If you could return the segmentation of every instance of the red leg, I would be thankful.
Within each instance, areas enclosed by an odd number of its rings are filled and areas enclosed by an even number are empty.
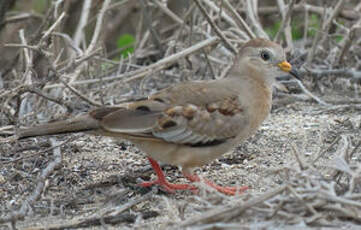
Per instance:
[[[205,180],[204,178],[204,182],[209,186],[217,190],[218,191],[227,195],[234,195],[238,192],[239,193],[241,193],[248,189],[248,187],[247,186],[237,187],[223,187],[216,184],[208,180]],[[194,182],[199,182],[200,180],[199,176],[197,175],[193,175],[186,172],[183,172],[183,174],[189,181]]]
[[[139,186],[146,187],[148,187],[157,184],[161,186],[168,192],[174,192],[174,190],[194,190],[198,189],[194,186],[187,184],[175,184],[169,183],[166,179],[162,170],[158,163],[153,159],[149,157],[148,158],[148,159],[158,177],[157,180],[147,182],[143,182],[139,184]]]

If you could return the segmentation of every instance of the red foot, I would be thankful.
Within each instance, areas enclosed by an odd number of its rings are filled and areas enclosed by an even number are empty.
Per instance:
[[[156,161],[151,158],[147,157],[157,175],[158,179],[153,181],[145,182],[140,183],[139,186],[145,187],[149,187],[155,185],[155,184],[159,185],[166,191],[170,193],[174,193],[176,189],[177,190],[189,190],[194,191],[198,189],[194,186],[187,184],[173,184],[168,182],[165,177],[164,174],[159,165]]]
[[[247,190],[248,188],[248,186],[236,187],[226,187],[220,186],[208,180],[204,179],[203,181],[209,186],[217,190],[218,191],[227,195],[234,195],[238,193],[239,194]],[[198,182],[202,180],[196,175],[192,175],[185,173],[183,173],[186,178],[190,181],[193,182]]]
[[[158,179],[153,181],[145,182],[140,183],[139,186],[146,187],[148,187],[157,184],[161,186],[164,190],[168,192],[173,193],[177,190],[189,190],[193,191],[193,192],[198,190],[195,186],[187,184],[173,184],[168,182],[165,177],[164,174],[159,165],[156,161],[149,157],[148,158],[148,159],[157,175]],[[234,195],[237,193],[241,193],[248,189],[248,187],[247,186],[239,187],[224,187],[217,185],[212,182],[208,180],[204,180],[205,183],[209,186],[217,190],[218,191],[227,195]],[[190,181],[193,182],[197,182],[201,181],[199,177],[200,176],[183,173],[186,178]]]
[[[188,184],[175,184],[167,182],[168,181],[163,182],[158,179],[153,181],[148,181],[140,183],[139,186],[145,187],[149,187],[154,185],[156,184],[161,186],[166,192],[173,193],[176,191],[174,190],[192,190],[192,191],[197,189],[196,187]]]

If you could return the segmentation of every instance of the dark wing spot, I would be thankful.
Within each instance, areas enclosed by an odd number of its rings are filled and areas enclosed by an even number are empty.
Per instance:
[[[206,108],[209,113],[211,113],[217,110],[218,109],[218,105],[216,103],[212,103],[207,105],[206,104]]]
[[[161,125],[162,128],[165,129],[173,127],[177,125],[177,123],[171,120],[168,121]]]
[[[189,120],[193,119],[194,116],[197,111],[197,108],[196,107],[192,105],[190,105],[186,106],[183,110],[183,116],[185,117]]]
[[[226,139],[216,140],[218,139],[211,141],[205,143],[201,142],[193,144],[188,144],[189,146],[194,147],[207,147],[219,145],[226,142]]]
[[[113,112],[120,111],[120,110],[124,110],[124,108],[108,107],[102,107],[104,108],[99,108],[94,110],[90,112],[90,116],[94,118],[95,119],[99,120]]]
[[[162,103],[164,103],[164,100],[160,98],[155,98],[152,100]]]
[[[149,107],[145,106],[140,106],[135,109],[141,111],[146,112],[150,112],[150,111]]]

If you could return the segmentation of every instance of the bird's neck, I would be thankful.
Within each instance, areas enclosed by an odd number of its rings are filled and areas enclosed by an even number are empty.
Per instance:
[[[243,67],[239,65],[235,68],[230,69],[229,78],[239,79],[240,77],[240,82],[241,84],[245,84],[253,89],[254,89],[259,92],[260,91],[267,92],[268,96],[271,96],[272,88],[274,81],[273,77],[268,77],[270,76],[265,75],[266,71],[259,67],[249,63],[245,63]]]
[[[248,107],[249,114],[252,118],[251,126],[254,130],[262,123],[269,113],[271,108],[272,102],[272,82],[266,81],[264,75],[261,75],[261,71],[256,71],[249,68],[238,68],[243,70],[242,71],[236,72],[232,72],[229,77],[234,81],[234,84],[239,83],[239,88],[241,95],[242,95],[240,99],[245,106]],[[250,72],[244,71],[246,69]]]

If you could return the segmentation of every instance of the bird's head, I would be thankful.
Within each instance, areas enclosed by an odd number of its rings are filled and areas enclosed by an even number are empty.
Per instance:
[[[256,38],[251,40],[247,42],[242,46],[236,59],[234,68],[239,69],[239,73],[260,78],[266,82],[270,84],[274,83],[276,78],[286,73],[290,74],[298,79],[299,77],[297,72],[286,59],[285,53],[282,47],[275,43],[265,39],[260,38]]]

